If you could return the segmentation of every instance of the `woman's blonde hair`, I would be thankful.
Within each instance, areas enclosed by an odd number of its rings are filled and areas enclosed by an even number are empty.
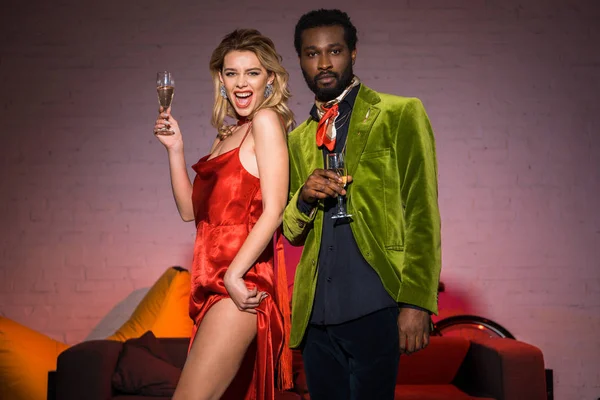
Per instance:
[[[281,64],[282,58],[276,51],[273,41],[254,29],[238,29],[225,36],[217,48],[213,51],[209,64],[215,91],[215,99],[211,124],[222,134],[228,134],[232,127],[225,124],[225,118],[229,116],[235,118],[237,117],[234,109],[228,100],[220,95],[220,83],[219,74],[223,69],[225,55],[232,51],[251,51],[256,55],[261,64],[269,74],[273,74],[275,78],[273,82],[273,91],[253,112],[248,118],[251,119],[258,110],[265,108],[272,108],[280,115],[287,131],[294,127],[294,116],[287,104],[291,94],[287,86],[289,75]]]

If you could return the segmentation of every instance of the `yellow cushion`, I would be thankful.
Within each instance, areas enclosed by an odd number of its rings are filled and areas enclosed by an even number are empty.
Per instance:
[[[151,330],[156,337],[190,337],[194,323],[188,315],[191,280],[189,271],[178,267],[171,267],[165,271],[150,289],[136,308],[130,318],[112,335],[108,339],[120,341],[139,337],[147,331]]]
[[[6,318],[0,317],[0,399],[21,400],[39,400],[46,399],[47,389],[47,377],[49,371],[55,370],[57,357],[63,351],[70,346],[57,341]]]

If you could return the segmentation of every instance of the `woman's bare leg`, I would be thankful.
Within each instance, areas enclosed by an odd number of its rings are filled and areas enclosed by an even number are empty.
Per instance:
[[[239,311],[230,298],[224,298],[216,303],[208,310],[200,324],[194,341],[190,350],[174,395],[172,400],[218,400],[226,390],[238,371],[247,349],[256,336],[257,330],[257,314]]]

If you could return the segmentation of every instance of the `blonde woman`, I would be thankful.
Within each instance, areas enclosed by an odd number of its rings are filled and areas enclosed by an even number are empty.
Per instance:
[[[228,34],[214,51],[209,63],[215,86],[215,100],[212,122],[218,133],[210,152],[193,166],[196,176],[192,184],[187,174],[180,128],[168,109],[160,115],[155,124],[155,135],[167,149],[173,191],[178,210],[184,221],[195,221],[197,229],[193,260],[190,314],[195,323],[189,353],[173,399],[274,399],[275,371],[279,372],[279,388],[291,387],[289,356],[286,333],[289,316],[288,303],[284,300],[287,284],[282,276],[275,278],[273,238],[281,224],[288,193],[288,160],[286,133],[293,125],[293,115],[286,103],[290,95],[287,87],[288,75],[271,40],[255,30],[243,29]],[[172,135],[161,135],[159,129],[166,126],[172,130]],[[227,115],[238,122],[232,125],[225,122]]]

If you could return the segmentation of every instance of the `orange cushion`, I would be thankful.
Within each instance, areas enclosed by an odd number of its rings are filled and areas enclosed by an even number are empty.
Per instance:
[[[56,361],[59,354],[70,346],[64,344],[6,318],[0,317],[0,399],[21,400],[29,400],[46,399],[47,389],[47,376],[49,371],[56,369]]]
[[[180,267],[171,267],[166,270],[150,289],[138,305],[129,319],[112,335],[106,339],[122,341],[142,336],[145,332],[150,331],[157,337],[190,337],[194,323],[189,316],[189,300],[191,284],[190,272]]]

